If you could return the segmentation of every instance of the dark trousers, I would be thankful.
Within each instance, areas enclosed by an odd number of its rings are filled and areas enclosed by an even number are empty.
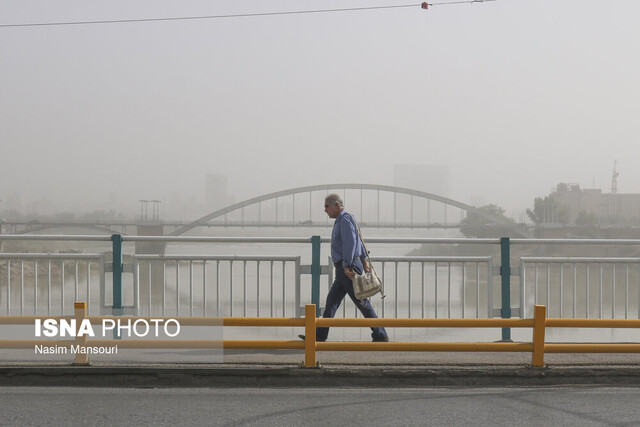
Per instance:
[[[342,266],[338,266],[335,270],[336,274],[335,279],[331,287],[327,296],[323,318],[333,318],[344,298],[348,294],[351,299],[358,308],[365,318],[378,318],[368,299],[362,300],[358,300],[354,294],[352,280],[346,275]],[[323,341],[327,339],[329,331],[329,327],[318,327],[316,330],[316,340]],[[379,339],[387,336],[386,329],[378,327],[372,329],[372,339]]]

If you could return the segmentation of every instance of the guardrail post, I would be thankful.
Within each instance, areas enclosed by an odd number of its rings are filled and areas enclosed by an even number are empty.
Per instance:
[[[74,305],[76,327],[75,334],[76,332],[75,344],[77,349],[85,348],[87,343],[87,335],[77,336],[80,329],[83,319],[86,319],[87,313],[87,302],[75,302]],[[91,364],[89,358],[88,353],[83,353],[82,351],[78,351],[75,356],[75,359],[73,365],[80,366],[87,366]]]
[[[533,347],[532,362],[533,367],[544,367],[544,354],[545,336],[546,314],[546,307],[542,305],[536,305],[534,309]]]
[[[304,367],[316,367],[316,306],[313,304],[307,304],[305,307],[305,358]]]
[[[500,269],[501,281],[501,318],[506,319],[511,318],[510,293],[510,278],[511,274],[510,261],[510,238],[506,237],[500,238],[501,250],[501,265]],[[511,341],[511,328],[502,328],[502,341]]]
[[[113,243],[113,307],[112,305],[113,315],[121,315],[123,306],[122,289],[122,274],[123,268],[122,245],[122,234],[114,234],[110,237]]]
[[[314,304],[316,308],[316,316],[320,316],[320,283],[321,269],[320,260],[321,240],[321,236],[312,236],[311,240],[312,244],[312,262],[311,266],[312,284],[311,297],[312,295],[312,304]]]

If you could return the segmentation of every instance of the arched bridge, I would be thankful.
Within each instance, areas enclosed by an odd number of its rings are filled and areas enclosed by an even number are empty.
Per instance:
[[[247,227],[315,227],[332,225],[323,210],[322,202],[327,194],[338,193],[343,197],[347,209],[358,217],[361,226],[377,228],[458,228],[463,220],[470,212],[498,226],[515,229],[516,225],[500,217],[455,200],[429,193],[411,189],[393,186],[369,184],[327,184],[294,188],[267,194],[246,200],[212,212],[188,224],[177,228],[171,235],[180,235],[200,226]],[[514,230],[518,234],[524,235],[524,231]]]
[[[105,221],[104,223],[88,222],[70,222],[66,221],[54,222],[50,222],[30,221],[26,222],[18,221],[11,221],[7,222],[0,222],[0,230],[6,234],[37,234],[51,230],[63,230],[63,234],[75,229],[94,232],[101,234],[113,234],[117,233],[126,235],[128,231],[136,228],[137,224],[131,222],[119,221]]]

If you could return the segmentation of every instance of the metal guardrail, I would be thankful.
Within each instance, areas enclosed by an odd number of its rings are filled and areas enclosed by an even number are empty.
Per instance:
[[[480,306],[481,294],[487,297],[487,316],[491,311],[491,303],[493,299],[493,264],[493,258],[488,256],[483,257],[463,256],[419,256],[375,257],[370,258],[385,285],[385,291],[393,308],[393,317],[405,316],[413,318],[412,306],[417,305],[419,317],[452,317],[452,305],[454,301],[460,308],[459,317],[466,318],[467,295],[470,285],[475,289],[471,294],[475,300],[475,317],[480,318],[482,312]],[[400,292],[406,289],[406,310],[402,312],[399,306],[401,299]],[[381,308],[381,317],[386,317],[386,302],[389,300],[385,299],[380,302]],[[443,284],[439,281],[440,277],[447,281]],[[399,287],[400,282],[405,286]]]
[[[307,368],[319,366],[316,357],[318,351],[406,351],[531,352],[533,367],[544,367],[544,353],[640,353],[640,344],[545,344],[545,329],[550,327],[591,328],[640,328],[640,320],[632,319],[558,319],[546,318],[546,306],[536,305],[533,318],[519,319],[410,319],[406,318],[388,319],[333,319],[316,318],[316,308],[313,304],[305,305],[305,318],[233,318],[196,317],[170,318],[186,326],[269,326],[304,327],[306,340],[177,340],[158,339],[102,340],[90,339],[79,332],[83,320],[88,319],[93,324],[101,323],[106,319],[133,320],[150,320],[144,317],[87,316],[86,303],[77,301],[74,306],[76,315],[53,317],[57,320],[72,318],[76,320],[76,336],[74,340],[0,340],[0,348],[20,349],[41,345],[56,345],[62,347],[78,346],[82,347],[118,345],[123,348],[182,348],[265,349],[305,349],[305,358],[302,366]],[[533,328],[532,342],[475,342],[453,343],[418,342],[316,342],[316,327],[353,327],[496,328]],[[32,324],[42,316],[0,316],[0,325]],[[90,365],[88,352],[76,352],[74,365]]]
[[[294,293],[294,301],[288,305],[297,316],[296,308],[300,306],[300,278],[301,274],[300,257],[274,256],[218,256],[196,255],[134,255],[133,260],[134,286],[134,304],[136,315],[145,310],[150,314],[153,306],[152,297],[154,292],[153,271],[155,265],[160,268],[159,280],[155,282],[157,292],[161,297],[161,315],[165,316],[167,309],[167,282],[170,275],[175,278],[173,290],[175,297],[175,314],[180,315],[181,286],[181,268],[188,271],[188,286],[186,290],[188,301],[186,305],[190,316],[194,316],[194,310],[207,317],[207,302],[209,298],[207,282],[207,265],[211,265],[215,272],[215,309],[214,313],[219,316],[227,309],[229,316],[234,316],[234,264],[240,264],[242,273],[242,313],[245,318],[248,314],[248,303],[250,302],[256,316],[260,317],[260,307],[265,304],[261,299],[261,265],[267,265],[269,276],[267,298],[268,313],[272,318],[276,310],[276,301],[281,304],[281,312],[283,317],[287,316],[287,264],[293,264],[293,270],[288,278],[293,283]],[[249,294],[247,275],[248,264],[253,264],[255,275],[255,293]],[[228,267],[227,271],[228,286],[222,286],[221,273],[224,266]],[[281,301],[274,296],[275,281],[279,281]],[[194,278],[194,266],[200,270],[200,282],[196,284]],[[193,297],[197,292],[201,302],[197,307]],[[223,308],[221,300],[228,297],[228,306]],[[146,297],[141,300],[140,295],[141,287],[146,293]],[[147,281],[141,280],[141,273],[146,271]],[[276,279],[276,268],[279,264],[280,276]]]
[[[90,311],[105,314],[112,312],[119,315],[151,313],[153,307],[157,314],[182,314],[181,310],[188,310],[189,315],[234,315],[239,308],[243,315],[269,313],[272,317],[276,311],[301,317],[304,308],[301,299],[302,275],[311,275],[311,299],[320,310],[320,276],[327,275],[329,287],[333,278],[333,267],[330,259],[326,265],[320,265],[320,248],[322,243],[329,243],[330,239],[317,236],[310,238],[268,237],[138,236],[92,236],[80,235],[78,241],[112,242],[114,261],[101,267],[100,307],[97,312],[89,300]],[[490,257],[400,257],[372,257],[387,286],[389,299],[372,301],[381,315],[406,316],[452,317],[452,303],[459,307],[461,317],[468,316],[467,297],[475,300],[474,317],[483,317],[484,308],[480,307],[480,300],[492,301],[493,275]],[[227,243],[312,244],[312,265],[301,265],[299,257],[262,256],[147,255],[135,254],[123,260],[122,244],[126,242],[205,243]],[[464,243],[475,244],[497,243],[498,239],[471,239],[373,238],[370,242],[397,244],[439,243],[452,244]],[[39,235],[0,235],[0,240],[48,241],[53,240],[73,241],[75,236]],[[104,293],[105,272],[113,272],[113,286],[109,283],[106,292],[112,292],[112,298]],[[14,262],[22,262],[25,254],[9,254]],[[261,279],[260,268],[270,270],[270,277]],[[294,264],[293,271],[284,271],[289,261]],[[261,280],[268,283],[268,288],[261,293]],[[292,313],[289,308],[291,295],[294,296]],[[151,271],[156,263],[160,268],[160,272]],[[209,306],[208,298],[214,295],[215,299]],[[279,297],[274,297],[274,281]],[[348,303],[342,307],[345,318]],[[250,266],[250,280],[247,276],[248,262]],[[354,316],[358,316],[357,308],[353,306]],[[414,300],[414,295],[420,295],[420,301]],[[259,302],[266,294],[268,301]],[[476,291],[470,292],[468,286],[474,287]],[[22,273],[17,280],[25,280]],[[43,260],[48,254],[39,254]],[[242,277],[235,278],[240,270]],[[411,284],[419,278],[420,283]],[[211,280],[207,284],[207,273]]]
[[[123,305],[122,314],[195,315],[234,315],[239,312],[244,316],[274,316],[277,311],[283,316],[291,315],[299,317],[302,313],[301,292],[301,275],[311,272],[310,266],[301,266],[300,257],[276,256],[219,256],[195,254],[189,255],[139,255],[131,256],[132,264],[123,264],[123,275],[132,274],[133,291],[129,293],[130,305]],[[477,318],[489,315],[491,308],[488,303],[493,300],[493,272],[491,257],[402,257],[372,257],[373,261],[386,286],[387,299],[382,300],[377,298],[372,300],[382,317],[466,317],[470,314]],[[31,260],[39,260],[49,264],[56,260],[76,261],[84,259],[87,285],[82,295],[89,296],[96,284],[89,281],[91,274],[91,262],[99,262],[100,266],[99,282],[100,305],[88,304],[91,312],[106,314],[112,307],[105,305],[105,273],[112,271],[112,265],[104,263],[104,254],[3,254],[0,259],[5,259],[10,269],[11,262],[23,264]],[[53,309],[54,313],[64,314],[64,289],[61,278],[54,284],[62,298]],[[62,264],[62,276],[65,281],[70,277],[76,281],[74,297],[78,296],[78,275],[66,275]],[[322,266],[322,273],[327,273],[329,287],[333,279],[330,259],[327,266]],[[26,275],[22,272],[12,279],[7,275],[10,291],[12,282],[18,281],[24,284]],[[342,306],[343,317],[347,317],[347,303]],[[51,273],[47,295],[51,297]],[[35,301],[32,314],[39,314]],[[37,287],[37,278],[27,281]],[[354,317],[361,316],[354,305]],[[36,292],[26,294],[31,301]],[[46,314],[52,313],[50,300]],[[23,315],[25,304],[18,304]],[[9,304],[5,313],[11,313]],[[480,300],[485,300],[481,309]]]
[[[11,314],[12,306],[12,300],[17,299],[20,314],[24,314],[26,308],[25,303],[25,297],[30,298],[31,302],[29,308],[34,314],[38,314],[39,286],[40,266],[44,266],[46,287],[44,291],[46,295],[46,313],[51,315],[52,311],[63,314],[65,309],[65,288],[70,287],[66,280],[69,276],[73,277],[73,302],[82,299],[91,300],[91,295],[92,279],[97,280],[101,305],[104,305],[105,271],[105,258],[103,254],[80,253],[0,253],[0,263],[5,260],[6,270],[6,283],[5,306],[7,314]],[[20,266],[18,278],[13,281],[19,284],[15,286],[16,292],[12,292],[12,267],[13,263]],[[33,268],[31,284],[26,283],[25,263]],[[65,266],[66,261],[72,262],[72,273],[67,273]],[[85,276],[85,286],[81,287],[79,281],[81,271]],[[98,276],[92,275],[92,265],[98,266]],[[54,294],[52,284],[59,286],[59,294]],[[52,270],[52,266],[58,270],[54,281]],[[58,300],[57,306],[52,305],[52,299]],[[79,270],[80,265],[83,269]]]
[[[624,317],[628,319],[630,312],[630,283],[636,283],[631,289],[638,294],[637,304],[638,318],[640,318],[640,269],[634,282],[630,280],[630,265],[636,263],[635,258],[605,257],[561,257],[523,257],[515,262],[520,264],[511,274],[520,278],[517,314],[524,317],[531,306],[527,301],[533,299],[535,305],[541,300],[540,291],[540,264],[547,266],[544,276],[546,280],[546,298],[543,300],[556,316],[563,317],[570,311],[572,317],[582,315],[586,318],[596,317],[603,320],[607,315],[612,319],[617,318],[616,307],[621,304],[616,299],[616,290],[618,286],[616,278],[616,266],[624,265],[625,284]],[[509,247],[538,246],[542,245],[557,246],[630,246],[640,247],[640,239],[527,239],[515,238],[507,239]],[[593,269],[599,273],[597,306],[593,307],[594,298],[591,298],[592,281],[590,276]],[[571,269],[570,282],[572,286],[567,293],[564,279],[566,266]],[[603,279],[603,264],[611,267],[611,280]],[[502,291],[502,307],[505,312],[505,301],[511,296],[505,294],[506,287],[503,281]],[[605,309],[605,298],[609,299],[611,309],[608,314]],[[566,307],[565,298],[567,294],[571,295],[570,308]],[[583,278],[581,287],[578,279],[580,271],[582,265]],[[532,275],[534,280],[531,286],[527,280]],[[580,312],[578,305],[584,304],[584,312]]]
[[[622,269],[624,280],[624,318],[628,320],[630,312],[629,308],[630,266],[634,267],[638,292],[637,318],[640,318],[640,258],[610,257],[520,257],[520,306],[523,310],[523,318],[528,307],[526,299],[528,286],[533,286],[533,304],[537,304],[541,298],[540,293],[540,288],[544,288],[545,302],[548,308],[557,307],[558,317],[564,317],[565,293],[569,293],[571,298],[571,317],[575,318],[578,314],[577,306],[580,302],[584,307],[583,317],[588,318],[592,317],[591,312],[592,299],[596,299],[597,305],[597,318],[604,318],[604,296],[610,299],[610,318],[616,318],[616,291],[617,284],[616,275],[618,270]],[[595,270],[597,288],[595,298],[591,296],[592,281],[590,273]],[[604,269],[606,265],[610,271],[610,279],[606,290],[603,285]],[[559,299],[552,303],[551,290],[559,294]],[[529,284],[527,271],[533,274],[533,285]],[[540,285],[542,275],[544,279],[544,286]],[[569,283],[570,287],[567,291],[565,281]],[[545,267],[541,274],[540,266]],[[564,281],[567,275],[569,280]],[[579,281],[579,273],[582,277]]]
[[[525,317],[531,305],[541,301],[539,277],[545,277],[536,265],[558,265],[559,285],[553,283],[554,272],[545,276],[549,283],[545,289],[549,297],[543,301],[561,317],[570,312],[572,317],[580,315],[579,305],[584,302],[588,308],[584,317],[612,317],[640,315],[640,272],[628,267],[636,263],[636,258],[583,258],[579,260],[568,257],[550,259],[530,257],[515,260],[515,267],[511,266],[511,248],[526,245],[591,245],[640,246],[639,239],[526,239],[406,238],[368,238],[366,242],[377,244],[412,244],[495,245],[499,258],[498,266],[493,266],[496,260],[455,257],[372,257],[387,287],[389,298],[381,301],[374,298],[374,306],[381,315],[435,317],[452,317],[485,316],[482,300],[486,298],[487,317],[499,316],[506,319],[516,316]],[[302,300],[314,302],[319,316],[321,297],[320,288],[322,275],[332,278],[332,265],[322,265],[320,260],[321,244],[330,242],[329,238],[266,237],[133,236],[117,235],[95,235],[0,235],[0,240],[45,240],[111,242],[113,251],[113,263],[105,264],[101,272],[114,271],[110,298],[105,298],[105,283],[101,278],[101,305],[116,315],[139,314],[142,302],[139,292],[149,282],[141,279],[144,275],[139,262],[154,262],[138,258],[138,267],[123,262],[122,244],[128,242],[203,243],[228,243],[311,244],[311,265],[300,265],[294,281],[300,297],[296,299],[293,315],[301,315]],[[583,279],[588,284],[583,293],[580,289],[580,266],[587,264],[584,275],[600,274],[606,277],[611,270],[614,286],[607,290],[606,279],[601,287],[598,282],[597,298],[593,297],[594,280]],[[198,314],[197,298],[190,291],[193,286],[195,292],[199,287],[190,279],[180,279],[182,273],[176,273],[176,295],[180,282],[190,284],[185,296],[190,302],[184,304],[190,315]],[[40,307],[38,299],[24,303],[24,298],[31,293],[23,284],[24,292],[16,293],[14,298],[20,297],[20,313],[32,305]],[[203,258],[177,259],[177,255],[165,255],[184,267],[208,263]],[[136,302],[125,308],[123,290],[127,291],[127,299],[132,294],[130,284],[136,279]],[[564,285],[566,268],[577,270],[577,275],[569,276],[569,282],[576,282],[576,291]],[[23,260],[5,259],[7,271],[11,271],[10,262],[27,262],[31,254],[4,254],[8,256],[23,256]],[[498,310],[494,306],[494,278],[500,276]],[[266,303],[270,315],[284,307],[269,299]],[[571,304],[554,302],[555,291],[562,299],[571,294]],[[300,275],[311,275],[311,286],[307,289],[300,279]],[[178,315],[184,300],[180,297],[172,301]],[[246,300],[240,302],[243,314],[250,314],[251,308]],[[15,301],[8,297],[6,303],[1,305],[0,309],[16,307]],[[511,285],[511,276],[520,276],[520,287]],[[249,260],[245,257],[228,263],[241,263],[244,270]],[[255,262],[260,263],[280,262],[272,256]],[[512,307],[511,289],[520,293],[514,300],[517,305]],[[456,298],[464,301],[459,312],[455,312]],[[503,339],[510,339],[510,328],[503,328]],[[238,305],[235,294],[227,314],[231,314],[232,307]],[[167,290],[168,284],[151,284]],[[632,297],[637,291],[638,297],[637,307]],[[207,314],[207,303],[203,302],[203,314]],[[529,283],[529,278],[538,276],[533,285]],[[252,290],[254,282],[242,286]],[[343,304],[343,314],[346,318],[347,307]],[[18,282],[25,282],[23,275],[18,277]],[[537,286],[532,299],[530,290]],[[230,293],[238,282],[228,288]],[[256,295],[262,286],[256,285]],[[7,297],[12,292],[7,285]],[[123,274],[128,282],[123,285]],[[162,304],[165,311],[171,307]],[[202,293],[206,292],[206,286],[202,286]],[[621,277],[625,277],[623,289]],[[624,305],[620,302],[624,293]],[[592,307],[597,299],[596,310]],[[180,292],[187,288],[181,285]],[[267,294],[272,294],[271,285]],[[220,263],[227,261],[210,261]]]

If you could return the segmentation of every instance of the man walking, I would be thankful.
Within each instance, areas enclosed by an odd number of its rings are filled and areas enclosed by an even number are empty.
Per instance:
[[[348,294],[365,318],[378,318],[368,299],[358,300],[354,294],[352,280],[355,273],[361,274],[365,271],[370,271],[366,259],[367,255],[359,235],[353,216],[344,209],[344,203],[338,194],[330,194],[325,199],[325,211],[329,217],[335,219],[331,240],[331,255],[335,268],[335,279],[327,296],[323,318],[333,318],[344,297]],[[372,335],[373,342],[388,342],[389,338],[384,328],[372,328]],[[326,341],[329,331],[329,327],[317,327],[316,332],[316,341]],[[300,335],[300,339],[304,339],[304,335]]]

